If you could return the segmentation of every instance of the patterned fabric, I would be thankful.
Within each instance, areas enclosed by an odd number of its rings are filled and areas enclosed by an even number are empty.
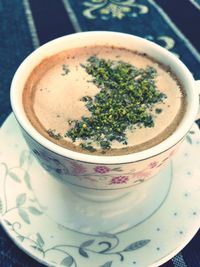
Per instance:
[[[173,258],[172,261],[174,265],[174,266],[179,267],[187,267],[186,263],[185,262],[182,254],[180,253],[176,255],[177,256]]]
[[[33,49],[33,45],[31,36],[29,30],[24,10],[24,6],[22,5],[20,0],[15,0],[11,1],[1,0],[0,3],[0,37],[1,35],[0,42],[0,125],[11,111],[9,97],[9,89],[11,80],[15,71],[20,63]]]
[[[42,0],[14,0],[10,1],[4,0],[0,0],[0,34],[1,38],[0,49],[0,126],[11,111],[9,99],[9,89],[12,77],[17,67],[24,58],[39,45],[57,37],[77,31],[94,30],[109,30],[126,32],[138,35],[154,41],[158,43],[179,56],[189,68],[196,79],[200,79],[200,42],[199,35],[200,15],[200,0],[184,0],[180,1],[168,0],[102,0]],[[1,227],[0,230],[0,267],[15,267],[42,266],[23,252],[17,248]],[[176,256],[170,261],[163,265],[163,267],[200,267],[200,232],[198,232],[191,242]]]

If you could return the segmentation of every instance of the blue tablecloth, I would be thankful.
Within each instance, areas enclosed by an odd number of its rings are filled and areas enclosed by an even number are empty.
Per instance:
[[[77,0],[14,0],[10,1],[6,0],[0,0],[0,126],[11,112],[9,96],[10,83],[15,71],[20,63],[29,53],[42,44],[57,37],[77,31],[96,30],[110,30],[130,33],[144,37],[161,45],[178,55],[191,71],[196,79],[200,79],[200,32],[199,28],[200,22],[200,0],[184,0],[180,1],[168,0]],[[16,247],[0,226],[0,267],[6,267],[11,266],[15,267],[22,266],[43,266],[24,253]],[[167,263],[162,267],[200,267],[200,231],[180,253]]]

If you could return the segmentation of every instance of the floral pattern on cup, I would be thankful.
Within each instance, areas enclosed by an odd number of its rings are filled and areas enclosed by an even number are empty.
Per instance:
[[[52,173],[56,177],[60,175],[65,176],[70,175],[68,176],[78,177],[82,180],[83,179],[93,182],[105,183],[107,186],[110,185],[128,184],[129,183],[133,184],[137,183],[142,182],[150,177],[154,175],[155,169],[159,168],[168,158],[172,153],[166,157],[160,161],[156,160],[151,161],[143,168],[137,171],[137,168],[126,170],[126,164],[123,168],[115,166],[95,165],[92,170],[89,163],[87,167],[85,164],[71,160],[67,160],[66,164],[61,163],[58,159],[52,158],[45,154],[45,153],[35,149],[33,149],[33,153],[40,159],[42,165],[48,172]],[[122,175],[115,175],[119,173],[122,173]],[[66,179],[62,177],[63,182]],[[100,178],[103,176],[103,180]]]
[[[63,165],[60,161],[54,158],[52,158],[46,155],[46,154],[35,149],[32,150],[32,151],[37,157],[40,161],[41,164],[45,170],[51,173],[53,174],[51,175],[56,175],[57,178],[58,176],[59,175],[67,175],[69,174],[69,170],[68,170],[67,166]]]
[[[127,183],[129,179],[129,177],[127,176],[116,176],[118,177],[113,177],[111,181],[111,184],[120,184]]]
[[[87,172],[87,169],[81,164],[75,161],[74,161],[70,163],[71,167],[70,165],[70,175],[77,176],[75,175],[80,176],[84,174]]]
[[[123,164],[96,164],[88,162],[80,161],[73,160],[72,158],[66,158],[51,151],[44,148],[39,144],[32,139],[30,143],[30,136],[25,136],[29,139],[28,142],[31,149],[40,162],[40,163],[44,168],[46,170],[59,181],[61,181],[66,184],[71,184],[79,186],[90,189],[94,189],[96,188],[100,190],[115,189],[120,189],[135,186],[133,185],[139,184],[147,180],[153,176],[157,174],[161,167],[172,155],[179,145],[179,144],[168,150],[159,155],[154,156],[148,159],[136,162],[132,162]]]
[[[98,165],[100,166],[96,166],[94,169],[95,172],[100,174],[104,174],[110,172],[111,169],[106,166],[104,166]]]
[[[148,165],[150,169],[152,169],[158,166],[158,162],[157,161],[153,161]]]

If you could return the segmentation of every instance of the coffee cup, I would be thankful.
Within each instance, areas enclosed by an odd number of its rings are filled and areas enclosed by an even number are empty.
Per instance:
[[[48,174],[66,185],[75,192],[83,197],[95,200],[111,200],[128,192],[133,192],[136,187],[142,189],[145,184],[159,174],[170,160],[190,130],[196,118],[199,107],[199,82],[194,80],[193,76],[184,64],[175,55],[158,45],[148,40],[135,36],[123,33],[100,31],[88,32],[77,33],[62,37],[49,42],[40,47],[27,57],[19,67],[14,76],[11,86],[11,103],[14,114],[18,122],[24,137],[30,149],[42,167],[46,170]],[[121,47],[147,54],[152,58],[170,68],[184,87],[187,105],[180,123],[171,135],[161,142],[147,149],[134,153],[123,155],[106,156],[102,155],[94,155],[77,152],[62,147],[50,141],[40,134],[33,126],[28,119],[24,110],[22,98],[24,87],[29,75],[38,64],[44,59],[62,51],[74,48],[94,45]],[[155,194],[154,190],[146,193]]]

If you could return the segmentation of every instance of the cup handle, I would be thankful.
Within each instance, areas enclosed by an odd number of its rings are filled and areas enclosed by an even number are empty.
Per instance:
[[[198,91],[199,99],[199,110],[197,115],[196,120],[199,120],[200,118],[200,80],[196,80],[198,81],[195,81],[195,86]]]

